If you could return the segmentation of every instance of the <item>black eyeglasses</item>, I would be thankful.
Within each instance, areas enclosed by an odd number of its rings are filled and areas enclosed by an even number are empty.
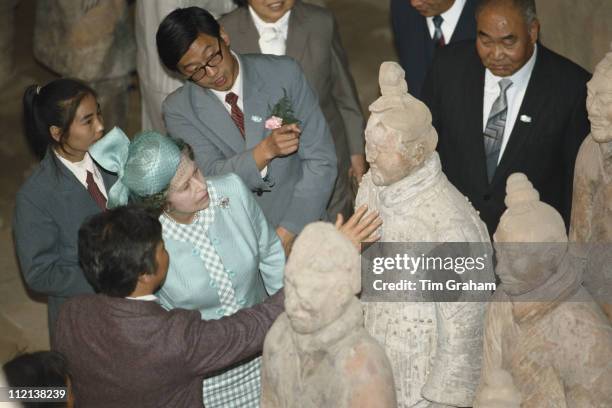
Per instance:
[[[187,77],[188,81],[197,82],[204,78],[207,74],[206,69],[208,67],[213,68],[219,65],[223,60],[223,55],[221,45],[220,38],[218,38],[218,51],[209,58],[207,62],[203,65],[199,66],[191,75]]]

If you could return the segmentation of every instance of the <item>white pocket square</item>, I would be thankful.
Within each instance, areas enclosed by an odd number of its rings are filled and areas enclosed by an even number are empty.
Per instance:
[[[254,122],[258,123],[262,122],[262,117],[254,115],[252,117],[251,115],[251,120]]]
[[[530,123],[532,122],[532,118],[530,116],[526,115],[521,115],[520,117],[520,121],[526,123]]]

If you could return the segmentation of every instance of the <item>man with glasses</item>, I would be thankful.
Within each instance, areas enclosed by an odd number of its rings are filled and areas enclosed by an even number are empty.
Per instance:
[[[265,55],[237,55],[229,50],[230,39],[209,12],[197,7],[173,10],[161,23],[157,33],[157,46],[160,59],[166,68],[185,77],[188,81],[165,100],[162,109],[167,129],[172,136],[184,139],[193,147],[197,163],[205,175],[209,176],[231,172],[238,174],[249,188],[253,191],[266,216],[275,227],[287,254],[294,238],[306,224],[325,217],[325,211],[336,177],[336,156],[330,132],[315,95],[296,62],[290,58]],[[273,109],[285,97],[284,112],[286,117],[294,116],[299,122],[276,127],[270,119]]]

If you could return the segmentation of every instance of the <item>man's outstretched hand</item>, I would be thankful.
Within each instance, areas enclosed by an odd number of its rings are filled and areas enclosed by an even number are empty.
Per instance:
[[[378,212],[368,212],[368,207],[364,204],[356,210],[356,211],[345,223],[342,215],[338,213],[336,221],[335,227],[353,242],[358,251],[361,251],[361,243],[366,243],[375,242],[380,239],[380,235],[375,232],[381,226],[383,222],[378,213]]]

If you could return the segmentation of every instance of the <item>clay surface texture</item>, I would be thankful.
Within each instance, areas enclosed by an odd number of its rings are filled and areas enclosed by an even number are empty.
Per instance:
[[[383,349],[363,328],[363,315],[360,303],[356,296],[361,286],[359,255],[354,245],[330,224],[314,223],[306,227],[295,242],[285,270],[285,313],[281,314],[268,333],[264,346],[262,370],[262,407],[337,408],[361,407],[366,408],[393,408],[397,407],[390,364]]]
[[[612,49],[597,66],[591,80],[588,84],[587,109],[591,126],[591,134],[585,139],[580,148],[575,165],[570,236],[570,241],[586,244],[581,247],[587,260],[587,266],[584,278],[584,285],[602,306],[612,322],[612,254],[610,250],[612,243]]]
[[[435,151],[437,134],[431,123],[431,114],[425,105],[408,94],[403,71],[397,63],[386,62],[381,65],[379,81],[383,95],[370,106],[371,115],[366,130],[366,156],[371,168],[361,183],[355,205],[367,204],[371,210],[379,211],[383,221],[381,229],[381,242],[489,242],[488,230],[470,203],[447,179],[442,171],[438,155]],[[482,330],[485,304],[474,302],[411,302],[408,293],[405,302],[364,302],[366,329],[383,345],[392,364],[399,407],[418,407],[471,406],[479,379],[482,350]],[[489,275],[481,277],[483,281],[494,281],[489,269]]]
[[[477,401],[485,398],[500,369],[509,372],[522,398],[521,408],[558,407],[612,407],[612,328],[599,307],[581,284],[581,272],[585,262],[567,250],[567,236],[562,218],[554,208],[540,201],[538,193],[523,174],[515,173],[507,181],[506,209],[494,237],[498,262],[496,270],[502,282],[488,307],[486,318],[482,378]]]

